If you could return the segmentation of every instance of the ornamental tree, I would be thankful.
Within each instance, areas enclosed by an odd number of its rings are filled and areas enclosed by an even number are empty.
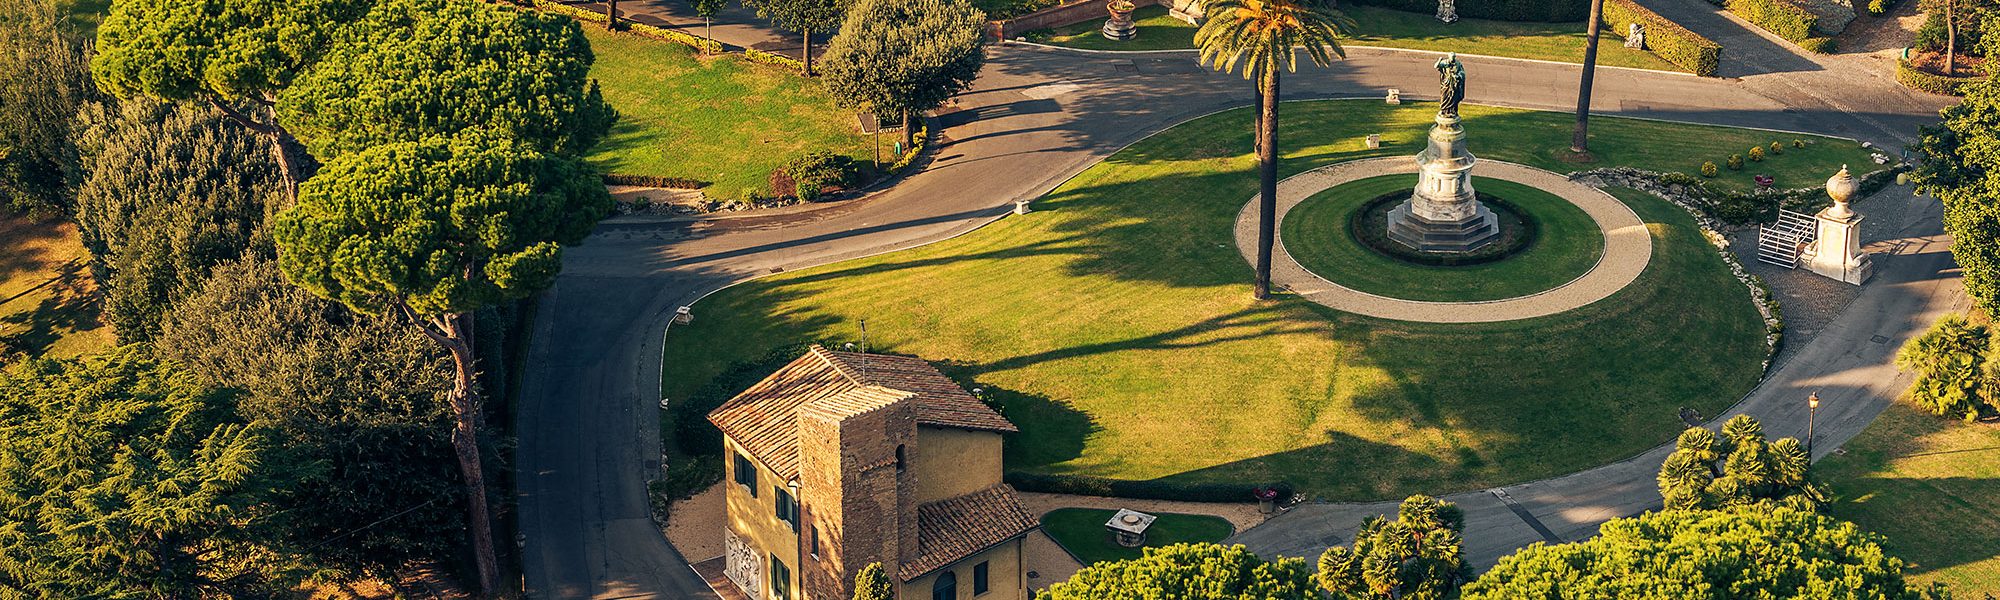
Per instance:
[[[1995,340],[1989,328],[1971,323],[1962,315],[1948,313],[1923,334],[1907,342],[1896,355],[1896,364],[1900,369],[1917,373],[1910,394],[1913,402],[1935,414],[1974,420],[1983,412],[1992,412],[1990,383],[2000,376],[2000,352],[1991,351]]]
[[[282,466],[265,460],[272,446],[263,428],[245,422],[234,414],[232,397],[153,363],[142,346],[128,346],[85,360],[34,360],[0,375],[0,515],[0,598],[136,598],[271,597],[296,573],[256,543],[255,526],[270,513],[264,500]]]
[[[1920,155],[1920,163],[1912,174],[1920,192],[1936,196],[1942,202],[1944,230],[1954,238],[1950,249],[1956,262],[1962,269],[1965,290],[1987,314],[2000,314],[2000,87],[1990,80],[1965,87],[1966,97],[1958,104],[1941,111],[1942,123],[1924,127],[1914,148]]]
[[[1179,600],[1232,600],[1258,598],[1305,599],[1315,595],[1311,572],[1301,559],[1288,558],[1267,562],[1240,545],[1181,544],[1145,549],[1142,558],[1099,563],[1083,568],[1067,581],[1055,584],[1036,598],[1043,600],[1128,600],[1134,598],[1173,598]]]
[[[1677,439],[1676,449],[1664,462],[1658,476],[1659,488],[1667,509],[1719,509],[1759,503],[1779,503],[1803,510],[1815,510],[1824,495],[1809,481],[1810,456],[1796,437],[1770,441],[1757,420],[1747,415],[1739,415],[1726,422],[1720,434],[1702,427],[1690,427]]]
[[[1460,586],[1472,579],[1472,568],[1464,559],[1462,534],[1464,513],[1454,504],[1424,495],[1413,495],[1402,501],[1395,522],[1375,516],[1367,519],[1355,536],[1352,547],[1331,547],[1319,559],[1314,581],[1333,598],[1353,600],[1399,599],[1416,600],[1443,600],[1457,597]]]
[[[768,20],[782,29],[799,33],[803,38],[803,73],[809,77],[813,75],[812,44],[813,34],[832,31],[841,26],[843,15],[847,14],[853,0],[741,0],[744,5],[755,10],[758,17]]]
[[[71,142],[73,117],[82,105],[96,97],[96,88],[90,83],[88,43],[78,34],[65,5],[53,0],[0,0],[0,59],[0,91],[0,207],[52,216],[69,209],[72,199],[71,178],[76,156]]]
[[[330,160],[375,146],[479,129],[508,133],[538,152],[580,156],[607,132],[616,115],[587,74],[595,58],[579,24],[571,18],[465,0],[384,0],[356,28],[353,40],[334,49],[279,96],[279,116],[318,158]]]
[[[99,87],[120,98],[147,96],[163,100],[201,102],[269,139],[290,191],[310,175],[315,165],[286,128],[271,117],[270,110],[281,91],[312,66],[342,37],[347,27],[364,16],[375,0],[118,0],[99,27],[92,69]]]
[[[903,117],[904,147],[912,147],[914,131],[922,113],[936,108],[971,85],[983,65],[983,32],[986,16],[964,0],[860,0],[842,23],[840,33],[827,50],[825,82],[829,91],[846,104],[871,106],[879,114],[899,114]]]
[[[894,594],[892,586],[885,574],[880,563],[869,563],[858,572],[855,579],[852,600],[894,600]]]
[[[497,575],[478,440],[480,408],[473,380],[475,373],[471,311],[524,297],[550,286],[560,268],[561,245],[579,243],[612,206],[608,194],[590,171],[573,159],[539,153],[530,145],[496,134],[476,131],[454,137],[386,144],[337,157],[302,188],[298,202],[277,216],[273,227],[281,269],[294,284],[367,315],[396,314],[449,353],[455,374],[449,396],[453,417],[452,444],[465,481],[469,523],[483,590],[494,591]]]
[[[1950,597],[1940,588],[1920,589],[1904,581],[1904,562],[1887,554],[1881,537],[1858,529],[1855,525],[1809,512],[1780,507],[1768,510],[1690,511],[1672,510],[1605,522],[1598,537],[1575,543],[1547,545],[1538,542],[1509,556],[1463,590],[1466,600],[1511,600],[1523,598],[1613,598],[1639,600],[1675,600],[1687,598],[1874,598],[1901,600]]]

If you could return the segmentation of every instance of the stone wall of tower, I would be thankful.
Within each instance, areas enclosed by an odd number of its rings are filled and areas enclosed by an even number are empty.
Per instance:
[[[893,580],[901,563],[917,555],[916,490],[915,470],[909,467],[917,451],[914,401],[906,399],[875,410],[845,417],[807,407],[798,412],[800,492],[806,549],[801,558],[802,586],[805,600],[844,600],[850,597],[853,578],[865,565],[878,561]]]

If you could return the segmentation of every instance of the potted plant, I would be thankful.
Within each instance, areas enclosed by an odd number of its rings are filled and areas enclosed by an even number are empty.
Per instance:
[[[1273,487],[1266,486],[1257,488],[1254,492],[1254,496],[1258,499],[1260,513],[1265,514],[1270,514],[1275,512],[1275,504],[1281,492]]]
[[[1113,18],[1122,20],[1129,19],[1129,15],[1136,9],[1136,5],[1130,0],[1111,0],[1107,5],[1108,11]]]

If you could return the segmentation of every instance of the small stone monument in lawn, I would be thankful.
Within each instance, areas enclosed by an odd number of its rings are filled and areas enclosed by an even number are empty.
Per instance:
[[[1426,149],[1416,157],[1420,167],[1420,177],[1411,198],[1391,210],[1387,218],[1388,236],[1399,243],[1425,252],[1467,252],[1479,249],[1499,238],[1499,219],[1477,199],[1469,173],[1477,159],[1466,149],[1465,134],[1458,111],[1465,94],[1465,71],[1453,53],[1435,63],[1441,75],[1440,103],[1434,126],[1430,130]]]
[[[1369,134],[1364,139],[1364,146],[1369,149],[1376,149],[1380,148],[1381,142],[1380,134]]]
[[[1436,17],[1440,21],[1447,24],[1456,22],[1459,18],[1455,8],[1456,0],[1439,0]]]
[[[1395,88],[1389,88],[1385,98],[1385,104],[1398,105],[1402,103],[1400,95],[1400,90]]]
[[[1635,22],[1629,24],[1627,36],[1624,45],[1627,48],[1645,50],[1645,34],[1644,27],[1640,24]]]
[[[1858,227],[1863,218],[1860,214],[1853,212],[1848,205],[1852,195],[1858,191],[1858,183],[1843,165],[1843,169],[1827,181],[1827,192],[1835,203],[1815,215],[1818,239],[1800,256],[1812,272],[1850,284],[1861,285],[1872,275],[1872,265],[1867,254],[1859,250]]]
[[[1129,548],[1136,548],[1144,545],[1146,531],[1155,520],[1156,516],[1127,509],[1119,509],[1106,524],[1107,529],[1112,533],[1118,545]]]

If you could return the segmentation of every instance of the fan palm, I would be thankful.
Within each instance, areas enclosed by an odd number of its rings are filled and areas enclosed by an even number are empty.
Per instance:
[[[1277,173],[1275,148],[1280,71],[1296,71],[1298,50],[1302,50],[1314,63],[1325,67],[1336,57],[1346,56],[1338,40],[1354,29],[1352,20],[1318,0],[1210,0],[1203,6],[1206,19],[1194,38],[1203,62],[1222,72],[1237,72],[1240,65],[1243,77],[1257,83],[1259,112],[1255,137],[1261,177],[1259,228],[1255,297],[1262,300],[1269,297],[1271,256],[1274,243]]]

